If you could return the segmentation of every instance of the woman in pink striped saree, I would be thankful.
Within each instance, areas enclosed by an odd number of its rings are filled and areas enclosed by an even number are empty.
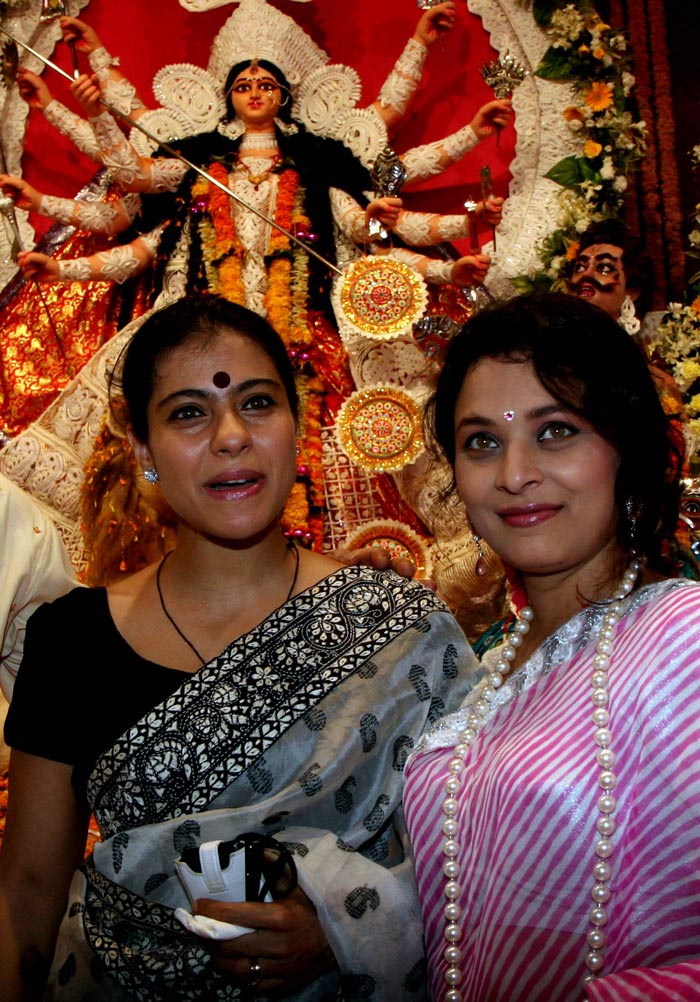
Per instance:
[[[700,586],[675,577],[667,546],[676,521],[680,461],[641,353],[619,327],[596,308],[561,295],[520,298],[474,317],[452,343],[431,410],[436,438],[454,470],[454,485],[466,504],[474,533],[488,542],[511,568],[518,618],[504,642],[484,655],[484,676],[457,712],[440,721],[409,760],[404,806],[414,849],[426,936],[432,997],[440,1002],[616,1002],[700,999]]]

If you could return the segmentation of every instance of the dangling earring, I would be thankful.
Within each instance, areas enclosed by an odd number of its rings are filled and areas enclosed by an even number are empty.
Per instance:
[[[636,502],[631,495],[625,503],[625,514],[626,514],[631,556],[638,556],[639,553],[637,535],[638,535],[638,522],[641,517],[643,510],[643,504]]]
[[[619,323],[629,335],[633,335],[637,334],[641,327],[641,323],[636,314],[634,303],[633,299],[628,295],[626,295],[621,305]]]
[[[159,476],[157,471],[154,467],[150,467],[143,470],[143,474],[144,478],[148,483],[153,484],[159,484]]]
[[[309,478],[310,471],[308,466],[303,461],[301,444],[297,443],[296,448],[296,471],[298,480],[305,481]]]
[[[477,549],[478,555],[475,566],[475,574],[480,577],[486,575],[487,571],[486,559],[481,544],[481,538],[472,528],[472,538]]]

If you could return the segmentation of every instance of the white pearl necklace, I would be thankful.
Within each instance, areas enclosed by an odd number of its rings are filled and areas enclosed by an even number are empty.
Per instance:
[[[624,610],[623,601],[633,589],[644,562],[635,558],[631,562],[613,596],[599,629],[591,681],[596,762],[600,769],[598,784],[602,792],[598,800],[597,834],[594,849],[596,858],[592,872],[594,884],[591,890],[594,905],[589,914],[590,928],[587,937],[589,951],[585,958],[586,974],[583,981],[591,981],[603,969],[606,938],[604,929],[608,920],[606,905],[612,895],[608,883],[612,873],[610,862],[614,847],[611,838],[617,828],[613,816],[617,802],[612,792],[617,784],[613,770],[615,757],[611,747],[608,670],[610,665],[616,628]],[[442,804],[445,863],[443,869],[445,880],[444,892],[447,903],[444,910],[446,947],[443,956],[448,965],[444,975],[445,991],[443,1002],[464,1002],[460,986],[463,976],[460,966],[463,956],[460,944],[462,937],[460,897],[463,891],[459,882],[461,848],[457,839],[459,803],[457,799],[469,750],[490,711],[490,704],[512,666],[513,662],[534,617],[532,609],[526,606],[520,611],[518,620],[503,646],[496,667],[478,684],[479,697],[472,705],[448,766],[448,777],[444,784],[445,798]]]

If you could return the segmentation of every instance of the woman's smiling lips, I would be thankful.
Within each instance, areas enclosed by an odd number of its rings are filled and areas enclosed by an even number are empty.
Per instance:
[[[247,497],[259,493],[265,480],[264,475],[257,471],[243,469],[229,472],[219,475],[206,483],[204,488],[207,493],[218,498],[222,497],[226,499]]]
[[[562,505],[543,503],[535,503],[524,506],[513,506],[503,509],[498,512],[499,517],[508,525],[512,527],[526,527],[538,525],[556,515],[562,509]]]

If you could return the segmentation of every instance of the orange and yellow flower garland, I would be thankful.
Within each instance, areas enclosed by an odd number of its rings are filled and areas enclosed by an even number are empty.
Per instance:
[[[245,304],[245,290],[242,280],[242,264],[245,250],[237,235],[230,204],[230,197],[220,188],[201,176],[196,180],[192,190],[193,198],[206,205],[208,211],[201,214],[199,220],[200,233],[208,285],[212,292],[219,293],[232,302]],[[213,162],[208,171],[215,180],[227,187],[229,182],[227,168],[220,162]]]

